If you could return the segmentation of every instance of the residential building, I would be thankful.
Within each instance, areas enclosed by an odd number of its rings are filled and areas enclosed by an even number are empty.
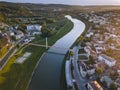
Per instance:
[[[106,66],[104,62],[102,61],[100,62],[98,62],[95,64],[94,65],[96,69],[96,70],[100,68],[104,71],[105,70],[105,66]]]
[[[95,67],[93,65],[89,65],[88,67],[87,65],[87,74],[90,75],[94,74],[95,72]]]
[[[118,70],[117,71],[120,77],[120,69]]]
[[[98,58],[98,61],[104,61],[106,65],[110,67],[115,66],[116,62],[116,60],[104,54],[100,54]]]
[[[17,40],[23,37],[24,35],[22,31],[16,31],[16,35],[15,36]]]
[[[87,47],[84,47],[85,52],[87,52],[87,54],[93,56],[94,59],[97,59],[97,53],[96,52],[92,50],[90,46],[85,46]]]
[[[100,80],[101,82],[105,81],[107,85],[107,87],[110,87],[111,83],[113,82],[111,78],[108,76],[103,76],[103,78],[102,76]]]
[[[103,89],[100,84],[96,81],[93,81],[89,83],[88,82],[86,86],[88,90],[103,90]]]

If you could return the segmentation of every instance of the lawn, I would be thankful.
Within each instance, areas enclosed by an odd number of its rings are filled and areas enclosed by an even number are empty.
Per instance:
[[[78,55],[79,54],[85,54],[86,53],[84,49],[79,49]]]
[[[80,60],[87,60],[89,58],[87,56],[83,55],[79,55],[78,58]]]

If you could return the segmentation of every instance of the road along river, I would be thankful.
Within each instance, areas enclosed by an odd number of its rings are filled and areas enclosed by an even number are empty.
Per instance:
[[[81,21],[77,19],[73,18],[69,15],[67,15],[64,17],[72,21],[74,25],[73,29],[67,34],[57,41],[47,52],[42,58],[37,67],[33,75],[32,79],[28,88],[28,90],[62,90],[61,87],[61,81],[60,83],[61,75],[61,71],[63,62],[65,55],[76,40],[82,33],[85,29],[85,24]],[[58,47],[60,48],[55,48]]]

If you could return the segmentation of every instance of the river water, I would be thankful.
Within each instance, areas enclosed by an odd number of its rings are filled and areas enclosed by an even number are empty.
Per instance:
[[[68,51],[71,46],[72,46],[75,41],[82,33],[85,29],[85,24],[79,20],[75,19],[68,15],[67,15],[64,17],[72,21],[74,25],[73,29],[67,34],[57,41],[46,53],[43,57],[41,61],[39,63],[33,75],[32,79],[28,88],[28,90],[62,90],[61,87],[61,71],[63,62],[65,55]]]

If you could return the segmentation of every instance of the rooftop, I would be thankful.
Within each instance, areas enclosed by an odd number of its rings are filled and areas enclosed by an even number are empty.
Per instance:
[[[115,61],[116,60],[104,54],[101,54],[100,56],[106,59],[111,62]]]
[[[94,81],[90,82],[90,83],[94,90],[103,90],[103,89],[97,81]]]

